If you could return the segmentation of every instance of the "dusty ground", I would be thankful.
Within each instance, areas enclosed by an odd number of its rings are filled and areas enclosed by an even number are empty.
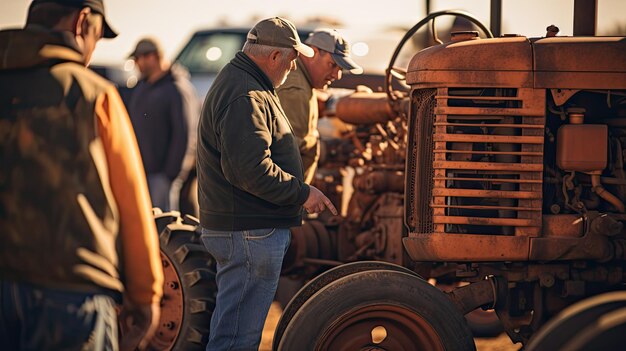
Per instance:
[[[478,351],[516,351],[521,348],[520,344],[514,345],[505,334],[503,334],[495,338],[475,338],[476,346]],[[279,320],[281,312],[282,312],[280,307],[276,302],[271,305],[268,317],[265,324],[261,344],[258,351],[271,351],[272,339],[274,332],[274,330]]]

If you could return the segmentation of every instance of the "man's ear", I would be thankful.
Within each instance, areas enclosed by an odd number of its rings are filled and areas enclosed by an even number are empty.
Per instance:
[[[74,23],[74,31],[75,35],[79,36],[86,32],[87,32],[88,26],[87,19],[87,15],[91,13],[91,9],[87,7],[85,7],[76,15]]]
[[[272,63],[276,63],[280,62],[282,54],[280,50],[273,50],[270,55],[270,60]]]

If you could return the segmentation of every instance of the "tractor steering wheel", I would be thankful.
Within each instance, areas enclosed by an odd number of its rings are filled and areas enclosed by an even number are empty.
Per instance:
[[[487,27],[472,15],[464,11],[454,10],[445,10],[431,13],[411,28],[404,36],[396,48],[392,56],[389,64],[385,72],[385,82],[384,86],[389,102],[393,106],[394,102],[398,99],[398,96],[393,94],[392,82],[394,77],[401,81],[406,79],[406,69],[394,66],[394,65],[401,50],[409,39],[422,27],[430,21],[431,21],[431,29],[434,41],[443,44],[437,36],[435,21],[437,17],[448,15],[465,18],[480,28],[487,37],[493,38],[493,35]]]

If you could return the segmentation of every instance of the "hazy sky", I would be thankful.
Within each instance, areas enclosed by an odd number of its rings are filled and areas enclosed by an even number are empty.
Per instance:
[[[408,28],[425,16],[425,1],[415,0],[299,0],[115,0],[105,0],[106,14],[109,22],[120,34],[115,40],[101,40],[94,55],[93,63],[110,63],[121,64],[139,38],[146,35],[152,35],[161,39],[167,56],[172,58],[195,30],[225,24],[250,27],[253,18],[264,18],[277,15],[284,16],[299,24],[314,16],[327,16],[339,20],[357,36],[370,30],[386,26],[404,26]],[[515,33],[530,36],[544,36],[547,25],[556,24],[561,30],[560,35],[572,35],[573,0],[503,0],[503,33]],[[599,0],[598,31],[600,35],[621,23],[622,28],[626,28],[626,0]],[[432,11],[448,9],[461,9],[469,11],[489,26],[489,0],[431,0]],[[23,25],[30,0],[0,0],[0,29]],[[360,40],[364,38],[348,38]]]

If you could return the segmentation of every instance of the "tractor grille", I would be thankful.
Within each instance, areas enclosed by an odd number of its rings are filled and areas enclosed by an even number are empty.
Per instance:
[[[463,88],[418,89],[413,92],[409,127],[412,132],[409,142],[407,182],[407,223],[411,232],[420,234],[437,233],[486,234],[539,236],[541,224],[545,94],[544,90],[525,89]]]

